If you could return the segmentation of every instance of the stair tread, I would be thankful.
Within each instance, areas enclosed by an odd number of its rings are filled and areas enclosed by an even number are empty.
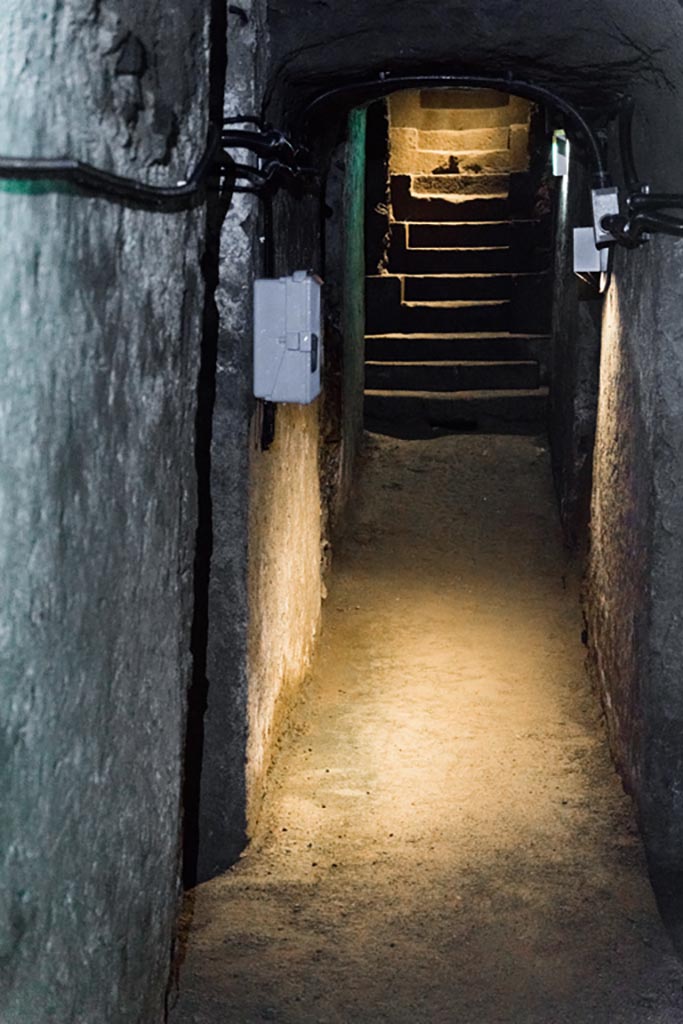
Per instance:
[[[502,331],[488,331],[484,332],[437,332],[366,334],[365,339],[411,340],[416,341],[421,339],[442,341],[451,340],[478,339],[549,339],[550,335],[546,332],[534,333],[514,333]]]
[[[511,252],[513,246],[507,245],[485,246],[441,246],[437,248],[406,245],[404,250],[409,253],[414,252],[418,252],[422,253],[427,252],[433,253],[437,258],[445,253],[466,252],[475,252],[479,253],[494,252]]]
[[[461,300],[412,300],[402,302],[402,306],[410,308],[473,308],[509,305],[510,299],[487,299],[477,300],[463,299]]]
[[[545,397],[549,396],[549,389],[546,385],[535,389],[490,389],[466,391],[438,391],[385,390],[366,389],[364,393],[366,396],[391,398],[416,398],[423,397],[427,400],[432,401],[446,400],[451,401],[456,397],[464,401],[482,400],[487,398],[510,399],[516,398]]]
[[[432,360],[428,361],[412,360],[391,360],[387,361],[371,360],[365,360],[365,366],[386,367],[409,367],[413,368],[422,366],[430,368],[470,367],[475,368],[522,366],[534,367],[538,365],[537,360],[511,359],[503,359],[499,360]]]
[[[477,219],[454,222],[450,221],[420,220],[391,220],[390,224],[413,226],[422,226],[432,228],[437,228],[441,227],[450,229],[455,228],[459,228],[467,226],[478,227],[493,225],[532,224],[539,224],[543,223],[542,219],[537,217],[497,217],[483,220]]]
[[[383,276],[392,276],[401,278],[405,280],[417,281],[424,280],[486,280],[492,278],[499,278],[506,279],[514,277],[536,277],[540,276],[539,272],[529,271],[521,271],[517,272],[513,271],[498,271],[490,273],[483,272],[463,273],[433,273],[429,274],[399,273],[388,275],[368,275],[368,278]]]

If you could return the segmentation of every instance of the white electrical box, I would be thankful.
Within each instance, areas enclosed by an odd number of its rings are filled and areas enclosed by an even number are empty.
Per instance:
[[[309,404],[319,395],[321,387],[322,341],[321,297],[321,279],[307,271],[297,271],[289,277],[274,279],[257,279],[254,283],[254,395],[272,402]]]
[[[595,242],[597,244],[614,242],[614,236],[607,229],[602,226],[602,221],[605,217],[619,215],[620,210],[619,201],[619,193],[617,187],[608,187],[591,190],[592,199]]]
[[[573,268],[575,273],[603,273],[607,271],[609,255],[607,249],[598,249],[596,246],[594,230],[591,226],[581,228],[574,228],[573,235]]]

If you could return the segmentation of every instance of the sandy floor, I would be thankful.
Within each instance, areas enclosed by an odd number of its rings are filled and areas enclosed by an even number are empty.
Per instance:
[[[599,712],[584,676],[577,594],[561,545],[550,484],[547,452],[533,438],[460,435],[419,442],[371,437],[353,525],[336,563],[319,658],[278,757],[258,834],[236,869],[189,895],[186,917],[189,935],[172,1024],[218,1024],[278,1021],[284,1024],[672,1024],[683,1021],[683,972],[657,917],[631,812],[607,756]]]

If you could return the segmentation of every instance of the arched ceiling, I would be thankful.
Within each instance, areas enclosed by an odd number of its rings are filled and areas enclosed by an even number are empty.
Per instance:
[[[595,71],[622,81],[636,75],[665,76],[667,65],[676,64],[677,43],[683,36],[683,13],[677,0],[659,0],[655,3],[619,0],[605,2],[530,0],[482,0],[468,3],[461,0],[329,0],[271,0],[269,7],[272,52],[276,71],[290,81],[320,76],[430,66],[436,68],[479,65],[495,68],[529,69],[551,76],[558,67],[582,77]]]
[[[613,90],[629,90],[640,100],[640,126],[636,118],[636,140],[647,155],[654,155],[658,144],[642,142],[645,123],[660,136],[660,169],[667,164],[663,135],[669,125],[667,144],[671,148],[671,118],[679,115],[677,91],[683,80],[683,0],[486,0],[441,0],[437,3],[417,0],[271,0],[268,7],[272,72],[266,99],[272,107],[296,107],[306,97],[340,81],[376,76],[381,72],[509,72],[552,85],[569,97],[594,103]]]

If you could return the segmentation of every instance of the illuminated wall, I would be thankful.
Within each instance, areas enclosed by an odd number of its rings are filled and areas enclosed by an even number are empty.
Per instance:
[[[195,689],[193,704],[200,729],[188,748],[187,767],[201,777],[185,808],[193,817],[186,846],[189,884],[209,878],[233,863],[246,842],[259,811],[266,774],[278,734],[310,666],[320,625],[324,572],[329,562],[331,532],[348,496],[361,425],[363,298],[362,294],[364,115],[352,117],[348,133],[336,146],[331,167],[344,166],[337,174],[338,195],[331,188],[328,257],[330,284],[325,289],[325,393],[310,406],[280,405],[273,412],[254,400],[252,388],[252,282],[255,277],[285,275],[308,268],[328,277],[321,246],[323,226],[318,196],[296,198],[282,193],[274,199],[272,222],[266,222],[263,202],[247,194],[235,197],[222,232],[220,281],[216,297],[220,319],[212,428],[210,483],[211,548],[208,571],[206,686]],[[229,62],[232,72],[226,97],[227,113],[236,116],[261,105],[268,59],[262,2],[249,4],[247,21],[235,15],[230,19]],[[330,148],[319,155],[323,166],[330,157]]]

